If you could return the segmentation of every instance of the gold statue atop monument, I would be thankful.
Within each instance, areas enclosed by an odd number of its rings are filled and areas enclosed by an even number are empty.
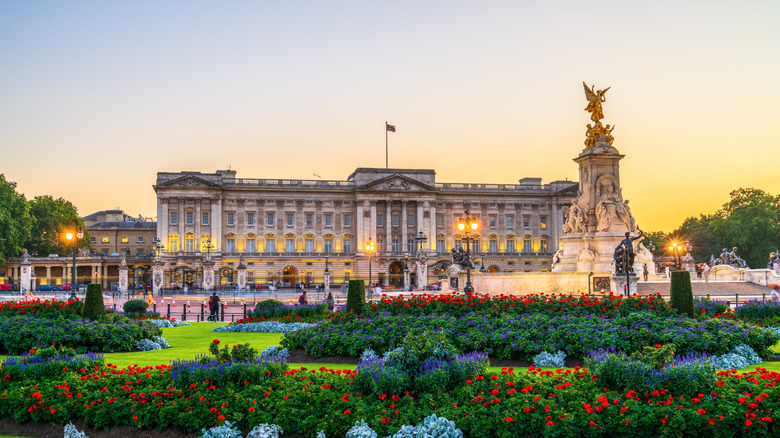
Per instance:
[[[605,94],[611,87],[601,90],[595,90],[595,85],[589,88],[585,82],[583,82],[586,97],[588,104],[585,110],[591,113],[591,120],[596,123],[592,125],[588,123],[587,128],[585,144],[587,148],[593,148],[597,139],[602,135],[606,137],[611,147],[614,139],[611,133],[615,126],[607,125],[605,128],[600,121],[604,116],[602,107],[602,103],[606,101]]]

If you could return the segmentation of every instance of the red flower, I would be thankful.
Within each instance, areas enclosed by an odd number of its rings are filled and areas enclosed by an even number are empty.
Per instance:
[[[701,416],[703,416],[707,413],[706,412],[705,410],[700,408],[699,410],[698,408],[696,412]]]
[[[219,421],[225,421],[225,419],[224,415],[219,415],[218,418]]]
[[[506,423],[507,421],[508,423],[513,421],[512,417],[507,416],[505,419]]]
[[[546,425],[549,426],[555,426],[555,423],[552,421],[547,421]]]
[[[351,411],[349,410],[345,410],[344,413],[346,415],[351,415]]]
[[[221,342],[217,339],[215,339],[211,342],[218,344]]]
[[[139,417],[135,416],[133,418],[134,422],[136,420],[138,420],[138,418]]]
[[[751,426],[753,424],[752,421],[748,420],[745,421],[745,426]]]

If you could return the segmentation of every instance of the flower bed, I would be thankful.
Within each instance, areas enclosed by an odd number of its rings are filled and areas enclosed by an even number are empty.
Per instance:
[[[122,317],[110,318],[105,321],[94,321],[79,319],[54,319],[40,318],[33,316],[14,316],[10,317],[0,317],[0,349],[10,354],[19,354],[37,347],[48,346],[54,344],[70,347],[83,354],[88,351],[95,352],[129,351],[135,348],[137,342],[143,339],[150,339],[156,335],[161,335],[161,330],[150,322],[142,321],[135,321]]]
[[[230,324],[213,328],[211,332],[250,332],[273,333],[285,333],[297,331],[303,329],[315,327],[315,324],[303,323],[286,323],[275,321],[265,321],[263,322],[247,322]]]
[[[457,294],[431,294],[413,295],[409,298],[384,296],[380,301],[370,306],[371,312],[376,313],[386,312],[393,314],[445,314],[453,316],[462,316],[469,313],[475,313],[497,315],[534,313],[552,315],[586,315],[623,316],[636,312],[653,312],[660,315],[671,315],[673,312],[669,304],[664,301],[661,295],[624,297],[620,295],[581,295],[547,294],[515,295],[487,295],[473,294],[465,295]]]
[[[28,301],[4,301],[0,302],[0,316],[31,315],[41,317],[56,318],[60,316],[67,317],[79,317],[81,313],[81,308],[83,301],[76,300],[71,301],[45,300],[36,299]]]
[[[281,342],[288,349],[305,349],[307,354],[318,356],[346,355],[359,356],[362,351],[369,349],[382,353],[397,347],[408,333],[420,335],[427,330],[443,331],[461,353],[479,351],[501,358],[516,358],[528,360],[543,351],[554,352],[560,349],[575,358],[584,358],[591,350],[615,348],[628,353],[640,350],[644,346],[658,344],[673,344],[678,354],[698,352],[716,355],[725,354],[730,348],[745,343],[763,356],[768,355],[767,348],[777,342],[778,336],[772,331],[731,321],[719,320],[697,320],[676,316],[663,318],[649,311],[616,318],[606,318],[593,315],[577,316],[555,316],[534,314],[491,316],[469,314],[459,317],[444,315],[393,315],[388,313],[362,318],[340,315],[332,321],[285,335]]]
[[[713,391],[688,396],[677,393],[674,388],[663,388],[645,393],[632,390],[619,391],[598,385],[586,369],[543,371],[533,368],[516,374],[511,368],[495,374],[480,375],[459,383],[452,391],[362,395],[355,390],[355,370],[288,370],[273,378],[263,379],[262,384],[216,384],[208,379],[198,382],[174,384],[169,366],[118,369],[110,364],[94,369],[70,369],[55,377],[38,379],[35,386],[24,380],[6,378],[0,382],[0,416],[22,422],[56,423],[63,424],[81,417],[87,427],[106,428],[123,425],[149,429],[179,428],[192,432],[223,424],[227,420],[246,430],[263,423],[277,424],[288,434],[314,435],[322,429],[327,437],[343,436],[361,418],[381,436],[393,435],[404,425],[415,425],[431,414],[449,419],[468,437],[567,436],[697,436],[762,437],[780,434],[774,414],[780,409],[780,374],[763,370],[743,374],[727,371],[717,373]]]

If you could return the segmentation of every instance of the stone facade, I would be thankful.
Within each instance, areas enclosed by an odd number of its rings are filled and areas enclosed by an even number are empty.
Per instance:
[[[203,263],[208,258],[214,261],[215,287],[235,287],[238,281],[238,265],[243,254],[247,285],[263,286],[275,283],[289,286],[299,282],[322,283],[327,256],[333,285],[352,279],[369,277],[369,256],[364,250],[369,239],[375,243],[376,253],[371,255],[372,281],[389,286],[403,286],[405,267],[414,268],[404,255],[414,256],[417,249],[415,238],[421,230],[427,239],[424,247],[433,282],[437,270],[449,263],[451,248],[465,243],[456,231],[456,221],[468,210],[480,220],[480,228],[472,242],[478,261],[490,272],[539,272],[548,270],[561,235],[562,209],[577,196],[577,182],[560,181],[544,184],[537,178],[523,178],[516,184],[437,183],[434,170],[408,169],[359,168],[345,180],[254,179],[236,178],[236,171],[159,173],[154,188],[157,194],[157,236],[165,246],[162,256],[165,287],[180,286],[201,287],[205,277]],[[416,283],[412,272],[411,285]]]

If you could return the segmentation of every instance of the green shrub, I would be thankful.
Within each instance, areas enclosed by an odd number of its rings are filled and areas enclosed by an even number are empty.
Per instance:
[[[694,317],[694,309],[692,288],[690,278],[690,272],[685,270],[672,271],[671,277],[670,302],[673,308],[677,310],[682,315],[686,315],[689,317]]]
[[[129,300],[123,304],[123,309],[126,314],[134,314],[132,313],[140,314],[145,312],[148,307],[148,303],[143,300]]]
[[[363,280],[350,280],[349,282],[346,308],[347,312],[362,313],[365,308],[365,286]]]
[[[82,309],[82,317],[93,320],[106,315],[105,305],[103,300],[102,287],[100,284],[90,283],[87,287],[86,295]]]
[[[258,302],[255,307],[255,312],[265,309],[282,306],[284,305],[284,303],[278,300],[274,299],[269,299]]]

